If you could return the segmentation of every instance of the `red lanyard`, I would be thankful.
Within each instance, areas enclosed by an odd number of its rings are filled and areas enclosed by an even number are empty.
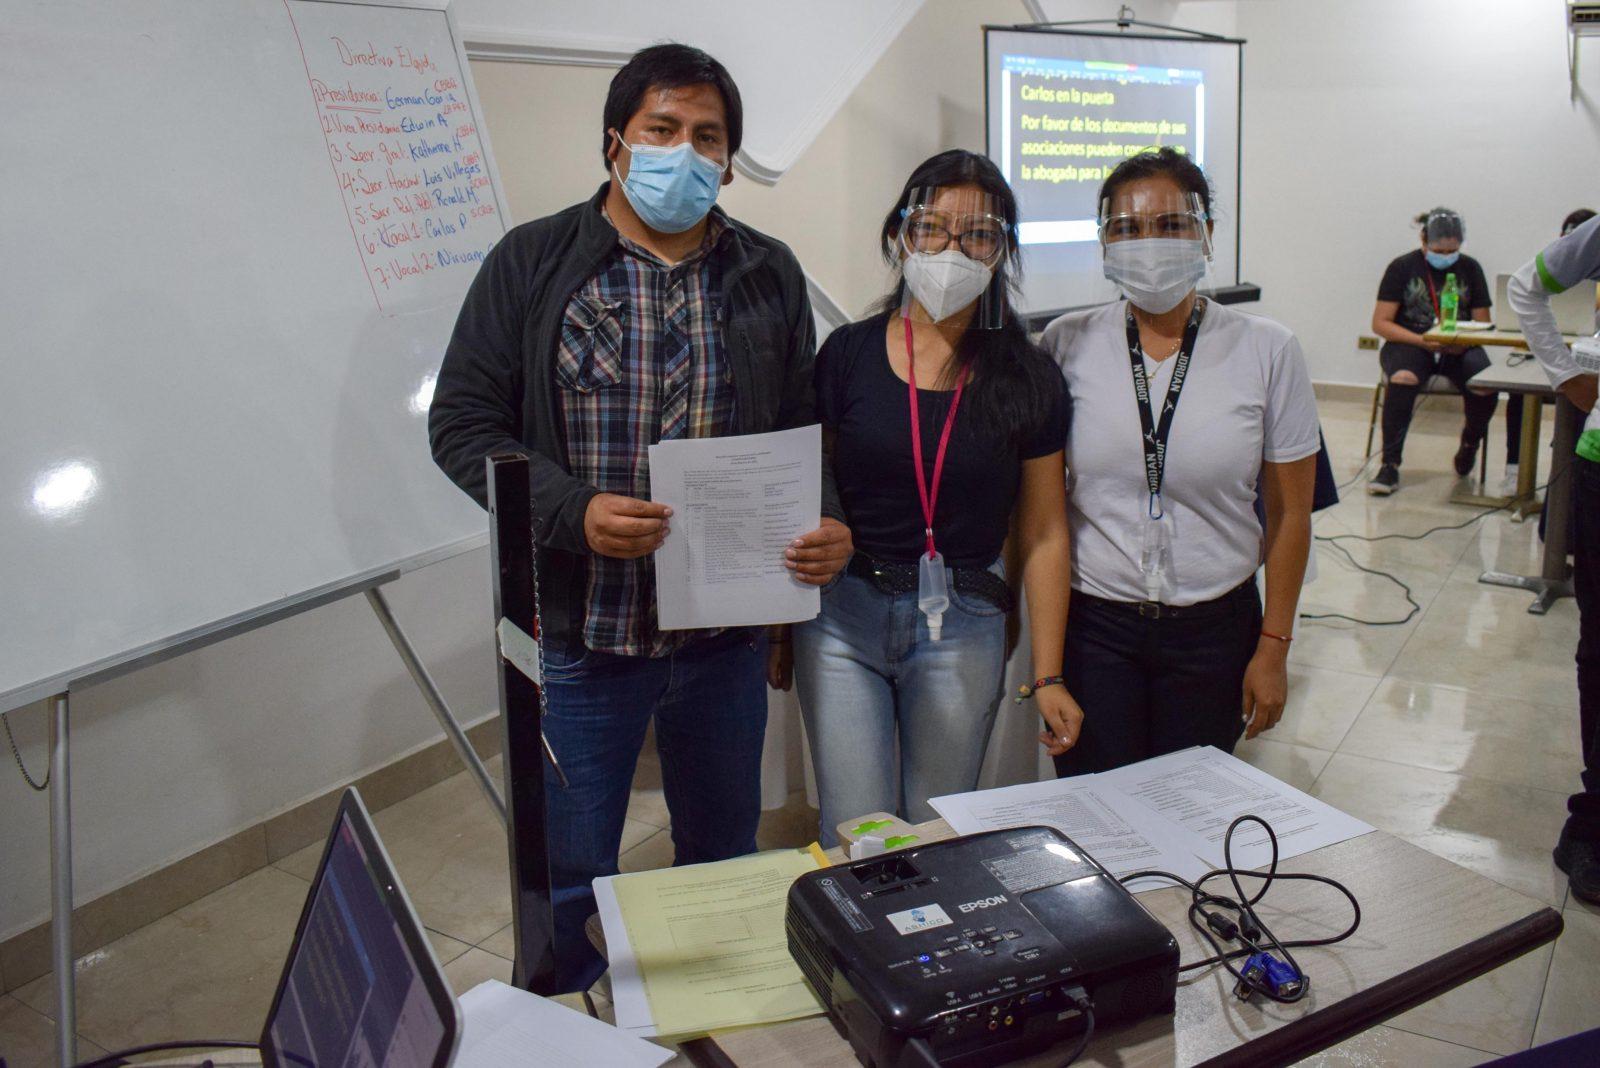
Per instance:
[[[1424,271],[1424,275],[1427,282],[1435,313],[1437,319],[1442,323],[1442,310],[1436,288],[1432,280],[1432,270],[1431,265],[1425,265]]]
[[[928,557],[933,557],[936,552],[933,530],[933,520],[946,452],[970,367],[964,367],[958,380],[950,410],[946,417],[935,459],[931,492],[925,480],[915,368],[912,324],[908,317],[904,321],[908,369],[908,384],[912,446],[916,478],[924,517]]]

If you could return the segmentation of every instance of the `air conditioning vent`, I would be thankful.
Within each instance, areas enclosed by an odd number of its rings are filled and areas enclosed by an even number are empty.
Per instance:
[[[1568,7],[1568,25],[1572,33],[1582,36],[1600,36],[1600,3],[1595,0],[1570,0]]]
[[[803,925],[795,923],[792,917],[786,920],[786,931],[791,949],[799,949],[794,955],[802,972],[823,1003],[823,1009],[828,1010],[833,1008],[832,985],[832,967],[814,933]]]

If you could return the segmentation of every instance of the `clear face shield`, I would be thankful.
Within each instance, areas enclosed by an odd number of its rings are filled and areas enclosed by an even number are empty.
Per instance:
[[[1179,305],[1206,278],[1212,262],[1213,250],[1209,220],[1200,194],[1181,192],[1168,181],[1143,180],[1129,183],[1101,204],[1099,230],[1105,276],[1138,308],[1158,315]]]
[[[901,210],[898,230],[889,250],[905,281],[900,314],[915,322],[945,322],[968,315],[967,328],[998,329],[1002,324],[1008,260],[1014,255],[1013,235],[994,197],[971,186],[913,189]]]
[[[1458,251],[1465,236],[1464,221],[1458,213],[1443,208],[1430,211],[1422,226],[1424,241],[1429,250],[1448,253]]]

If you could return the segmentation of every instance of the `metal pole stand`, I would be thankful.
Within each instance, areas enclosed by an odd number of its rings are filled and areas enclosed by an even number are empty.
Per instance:
[[[57,1061],[61,1068],[68,1068],[77,1063],[74,954],[72,948],[73,888],[69,744],[69,698],[65,692],[50,699],[50,833],[52,908],[51,939],[56,1008]]]
[[[501,822],[506,823],[506,807],[498,789],[461,727],[446,705],[441,693],[400,627],[380,588],[374,587],[365,591],[367,599],[426,702],[461,759],[471,773]]]
[[[1550,475],[1545,496],[1545,543],[1540,576],[1525,576],[1488,570],[1479,576],[1482,583],[1526,590],[1536,595],[1527,611],[1531,614],[1544,616],[1556,600],[1574,595],[1571,567],[1566,563],[1570,550],[1572,488],[1570,483],[1572,462],[1582,415],[1564,396],[1557,399]],[[1520,457],[1524,466],[1531,465],[1532,459],[1526,452]],[[1525,434],[1531,424],[1524,422]]]
[[[503,731],[503,755],[507,800],[507,834],[513,907],[514,985],[541,994],[557,994],[555,937],[545,798],[545,759],[548,754],[556,775],[561,775],[542,733],[543,696],[537,642],[540,638],[532,509],[526,456],[512,455],[486,459],[494,585],[494,609],[500,657],[498,677]]]

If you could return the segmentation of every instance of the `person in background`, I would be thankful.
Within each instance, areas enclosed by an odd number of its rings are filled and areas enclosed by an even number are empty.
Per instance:
[[[1600,903],[1600,413],[1595,412],[1599,380],[1593,371],[1583,369],[1563,340],[1550,307],[1550,297],[1576,285],[1600,282],[1600,218],[1591,217],[1541,252],[1514,274],[1507,292],[1528,343],[1555,388],[1574,406],[1588,415],[1573,458],[1567,459],[1575,530],[1573,542],[1574,584],[1581,622],[1576,657],[1580,718],[1579,750],[1582,762],[1582,789],[1569,798],[1569,814],[1553,854],[1554,862],[1568,876],[1572,894],[1589,903]],[[1563,477],[1562,458],[1557,456],[1550,480]]]
[[[1581,208],[1573,211],[1567,215],[1563,221],[1560,236],[1564,237],[1589,220],[1595,217],[1597,213],[1593,209]],[[1597,311],[1596,322],[1597,328],[1600,328],[1600,284],[1596,286],[1596,305]]]
[[[1101,189],[1100,235],[1106,275],[1128,298],[1056,319],[1042,341],[1064,370],[1076,413],[1067,451],[1073,574],[1064,663],[1069,689],[1085,713],[1075,746],[1054,758],[1058,775],[1098,772],[1197,744],[1232,750],[1243,729],[1252,737],[1278,723],[1287,699],[1287,658],[1311,541],[1310,515],[1321,432],[1303,351],[1289,330],[1270,320],[1208,301],[1195,292],[1210,256],[1211,190],[1201,169],[1185,154],[1164,148],[1130,157],[1109,174]],[[1265,613],[1254,578],[1264,559],[1266,568]],[[1254,511],[1258,484],[1265,490],[1265,529]]]
[[[1522,397],[1508,397],[1505,413],[1507,437],[1507,463],[1501,490],[1502,496],[1510,496],[1516,492],[1519,464],[1520,444],[1523,410]],[[1564,237],[1597,213],[1589,209],[1575,209],[1563,219],[1559,234]],[[1544,536],[1544,515],[1541,507],[1540,522],[1540,538]],[[1600,287],[1597,287],[1596,306],[1600,310]]]
[[[1418,216],[1421,247],[1396,258],[1388,265],[1380,283],[1372,323],[1373,332],[1386,341],[1380,352],[1380,363],[1387,380],[1383,405],[1381,466],[1366,488],[1370,494],[1388,496],[1398,489],[1404,442],[1414,413],[1417,395],[1432,375],[1443,375],[1463,395],[1465,424],[1453,463],[1457,476],[1466,477],[1472,469],[1497,404],[1497,393],[1469,389],[1467,380],[1490,365],[1482,346],[1443,346],[1422,336],[1439,320],[1439,296],[1451,274],[1457,281],[1460,318],[1487,323],[1492,300],[1483,270],[1476,260],[1459,252],[1465,235],[1461,215],[1442,207]]]
[[[584,934],[595,877],[615,873],[631,781],[647,728],[653,717],[677,864],[717,860],[754,851],[767,704],[765,635],[749,629],[663,632],[657,625],[652,554],[667,536],[671,511],[650,501],[647,447],[657,441],[772,431],[815,423],[813,321],[803,274],[788,247],[729,218],[713,205],[743,136],[739,90],[721,64],[698,49],[672,43],[640,50],[612,79],[603,111],[602,161],[609,179],[589,201],[511,230],[486,258],[464,302],[438,378],[428,422],[434,457],[445,473],[482,505],[486,500],[485,457],[513,452],[528,456],[539,552],[546,738],[569,783],[547,774],[548,843],[555,910],[554,952],[560,990],[585,989],[605,967]],[[825,463],[821,528],[796,540],[786,562],[802,581],[821,586],[844,565],[852,546]]]
[[[1061,654],[1068,609],[1069,552],[1063,462],[1071,405],[1060,372],[1029,339],[1009,300],[1018,272],[1017,201],[993,162],[959,149],[938,154],[916,168],[883,224],[877,241],[900,276],[878,314],[835,330],[817,354],[817,401],[825,435],[832,439],[835,475],[856,550],[845,573],[823,593],[821,615],[794,628],[794,675],[818,781],[823,844],[834,844],[837,822],[873,811],[888,811],[915,822],[935,817],[928,797],[974,790],[1003,684],[1006,616],[1011,598],[999,557],[1012,529],[1032,626],[1033,695],[1047,728],[1040,740],[1057,752],[1073,742],[1082,714],[1062,684]],[[932,582],[945,588],[948,603],[926,612]]]

